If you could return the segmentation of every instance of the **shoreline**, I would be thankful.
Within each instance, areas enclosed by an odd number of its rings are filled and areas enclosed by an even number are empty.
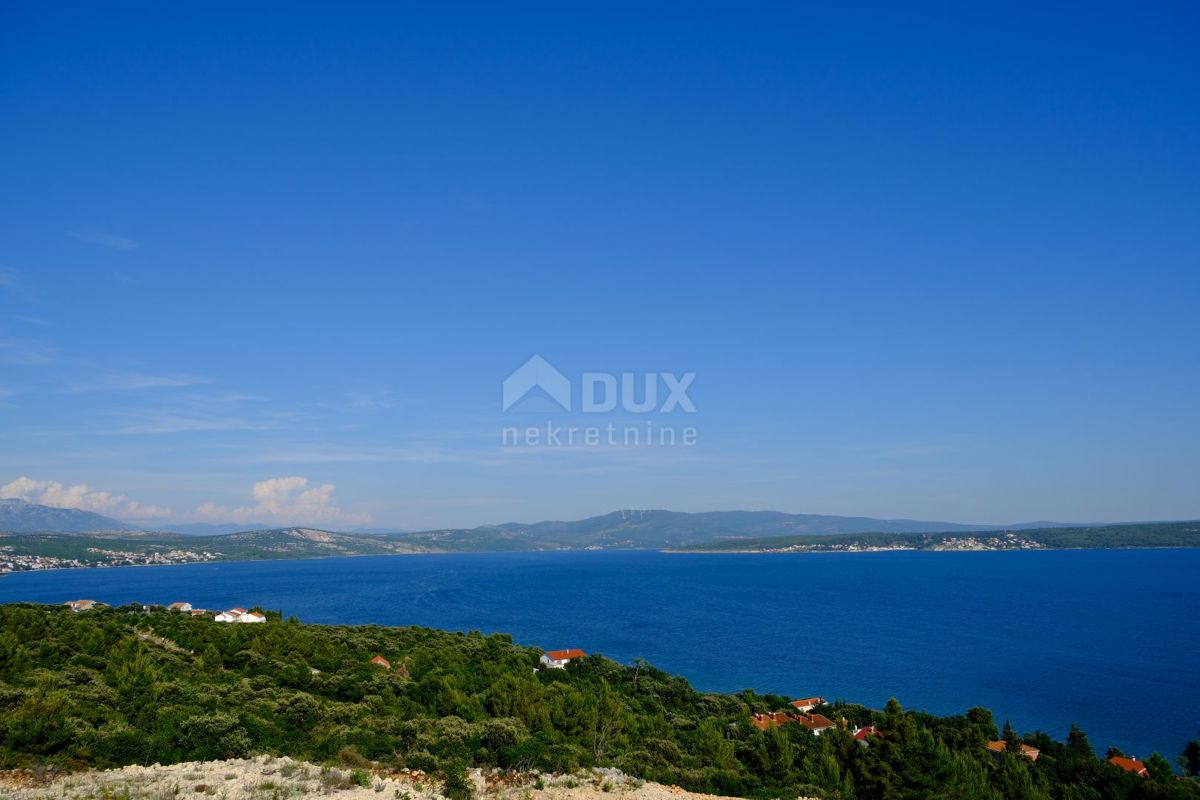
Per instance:
[[[16,575],[139,568],[168,568],[251,563],[285,563],[338,560],[380,557],[385,558],[402,557],[494,555],[526,555],[556,553],[658,553],[666,555],[866,555],[890,553],[926,553],[949,554],[1085,552],[1112,551],[1153,551],[1176,550],[1183,551],[1200,549],[1200,542],[1193,546],[1179,545],[1144,545],[1093,547],[1055,547],[1002,549],[998,548],[932,548],[886,547],[856,550],[758,550],[754,549],[720,550],[693,550],[662,548],[613,548],[609,549],[571,548],[532,550],[485,550],[437,551],[402,553],[371,553],[307,556],[288,558],[255,558],[223,559],[165,564],[126,564],[71,567],[52,567],[40,569],[0,571],[0,579]]]

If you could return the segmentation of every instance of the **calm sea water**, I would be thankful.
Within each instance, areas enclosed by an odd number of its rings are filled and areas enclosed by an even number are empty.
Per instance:
[[[0,602],[31,601],[58,603],[83,596],[112,603],[188,601],[201,608],[262,605],[313,623],[373,623],[512,633],[518,642],[549,648],[578,646],[628,663],[639,657],[688,678],[701,690],[734,691],[747,687],[792,695],[838,697],[880,708],[893,695],[905,705],[945,715],[983,704],[1024,731],[1039,728],[1061,739],[1072,722],[1080,723],[1100,750],[1112,744],[1142,757],[1157,749],[1173,759],[1200,727],[1200,549],[1059,552],[722,555],[675,555],[650,552],[594,552],[434,555],[80,570],[16,574],[0,579]]]

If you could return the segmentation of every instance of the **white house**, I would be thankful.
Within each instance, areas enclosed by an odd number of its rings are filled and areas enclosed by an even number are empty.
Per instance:
[[[266,623],[266,616],[240,608],[235,608],[218,614],[214,618],[216,622],[239,623]]]
[[[173,602],[168,606],[168,610],[184,612],[189,612],[193,610],[192,605],[187,602]]]
[[[570,649],[548,651],[543,654],[540,659],[541,664],[549,668],[563,669],[571,660],[586,657],[586,653],[580,649],[576,648]]]

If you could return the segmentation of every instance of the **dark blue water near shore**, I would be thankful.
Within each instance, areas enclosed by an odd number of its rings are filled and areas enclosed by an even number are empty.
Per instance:
[[[1061,738],[1072,721],[1081,724],[1099,749],[1113,744],[1142,757],[1158,749],[1173,759],[1200,727],[1200,549],[1189,550],[751,555],[677,555],[631,552],[433,555],[82,570],[18,574],[0,579],[0,601],[61,602],[83,596],[112,603],[189,601],[198,607],[265,606],[313,623],[373,623],[510,633],[521,643],[550,648],[579,646],[628,663],[640,656],[706,690],[733,691],[746,687],[796,695],[821,694],[881,707],[893,695],[905,705],[946,714],[983,704],[1024,731],[1039,728]]]

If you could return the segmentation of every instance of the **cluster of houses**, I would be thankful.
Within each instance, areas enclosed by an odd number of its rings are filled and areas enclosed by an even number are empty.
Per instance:
[[[266,623],[266,615],[241,608],[234,608],[229,610],[216,613],[213,618],[215,622],[230,623]],[[168,610],[181,613],[186,613],[193,617],[205,616],[211,613],[205,609],[197,609],[187,602],[174,602],[166,606]],[[63,604],[75,612],[80,612],[108,606],[108,604],[88,599],[67,601]]]
[[[1140,760],[1120,755],[1113,755],[1108,758],[1107,762],[1124,770],[1142,777],[1149,777],[1149,773],[1144,763]],[[1039,749],[1024,743],[1019,743],[1019,754],[1031,761],[1037,761],[1041,754]],[[999,758],[1001,754],[1007,751],[1007,742],[1002,740],[987,741],[986,748],[994,757]]]
[[[809,697],[792,701],[790,705],[795,711],[785,712],[752,713],[750,724],[760,730],[791,724],[799,725],[817,736],[828,730],[839,727],[848,728],[850,723],[844,717],[838,723],[819,713],[814,712],[815,708],[827,702],[821,697]],[[854,740],[865,743],[870,737],[882,737],[882,733],[876,726],[854,727],[851,732]]]
[[[222,623],[266,623],[265,615],[242,608],[234,608],[229,610],[215,613],[214,621]],[[187,613],[194,617],[204,616],[211,613],[207,610],[194,608],[189,602],[173,602],[167,606],[167,610],[183,613]]]
[[[226,611],[217,612],[213,618],[215,622],[226,623],[266,623],[265,615],[242,608],[234,608]],[[211,613],[207,610],[194,608],[189,602],[173,602],[167,606],[167,610],[188,614],[194,617],[204,616]]]

